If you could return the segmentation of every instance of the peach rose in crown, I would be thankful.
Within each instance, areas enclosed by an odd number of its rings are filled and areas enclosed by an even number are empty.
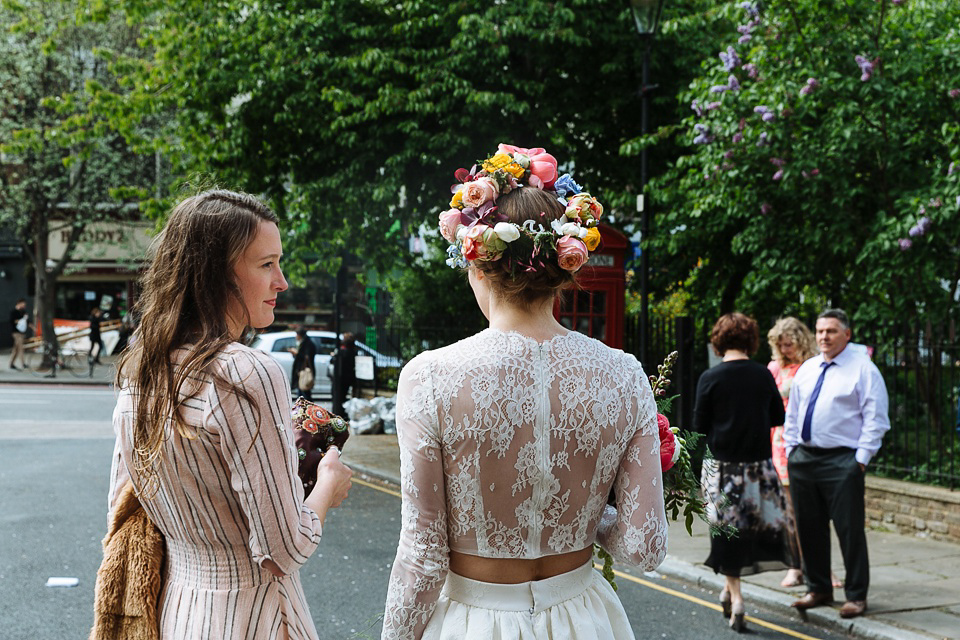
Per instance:
[[[572,272],[579,270],[586,263],[588,256],[588,251],[584,242],[577,238],[572,236],[564,236],[557,240],[558,265],[563,269]]]
[[[480,177],[473,181],[464,184],[462,200],[463,204],[467,207],[477,207],[489,201],[495,201],[498,194],[498,190],[495,181],[488,177]]]
[[[485,225],[479,224],[468,229],[462,240],[462,254],[466,260],[495,260],[499,259],[506,247],[506,243],[499,238],[492,227]]]
[[[456,209],[451,209],[440,214],[439,219],[439,225],[442,236],[451,244],[455,244],[456,240],[456,232],[458,227],[461,223],[461,212]]]
[[[593,197],[588,193],[583,192],[572,196],[567,202],[565,214],[569,219],[578,219],[585,224],[594,220],[598,221],[601,217],[603,213],[603,206]]]

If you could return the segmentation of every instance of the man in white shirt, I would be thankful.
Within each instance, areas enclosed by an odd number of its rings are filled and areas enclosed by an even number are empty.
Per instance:
[[[816,338],[822,354],[806,361],[797,372],[790,393],[783,434],[788,456],[788,470],[808,593],[794,603],[794,607],[802,610],[833,602],[830,574],[830,521],[833,520],[839,539],[846,572],[844,588],[846,601],[840,611],[841,618],[852,618],[864,614],[869,583],[869,565],[865,532],[864,472],[871,459],[879,449],[883,435],[889,428],[887,391],[880,372],[865,354],[848,347],[852,332],[847,315],[839,309],[828,309],[819,315],[816,325]]]

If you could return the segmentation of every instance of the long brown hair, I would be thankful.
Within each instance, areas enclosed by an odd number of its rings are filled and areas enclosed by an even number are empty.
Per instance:
[[[168,419],[181,437],[194,438],[196,433],[185,423],[180,410],[190,389],[188,381],[215,374],[211,365],[223,349],[238,338],[230,332],[227,311],[231,304],[245,311],[240,291],[235,281],[234,266],[254,238],[261,222],[277,223],[277,215],[254,196],[223,190],[210,190],[185,199],[173,209],[164,227],[151,246],[150,264],[141,281],[141,295],[134,310],[140,321],[132,348],[125,352],[119,363],[116,382],[118,387],[135,386],[133,437],[135,466],[149,484],[157,477],[154,463],[160,454]],[[172,360],[172,352],[186,345],[192,345],[184,360],[175,366]],[[243,396],[248,396],[242,389],[234,389]]]

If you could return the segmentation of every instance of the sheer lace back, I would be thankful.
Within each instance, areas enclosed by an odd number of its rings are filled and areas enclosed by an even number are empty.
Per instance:
[[[661,562],[666,550],[666,530],[660,474],[655,404],[649,383],[635,358],[574,332],[540,343],[521,335],[489,329],[452,346],[419,355],[404,368],[398,393],[397,422],[400,441],[403,500],[401,537],[388,595],[383,637],[417,637],[430,615],[447,570],[449,550],[495,558],[534,558],[580,550],[598,541],[619,560],[652,569]],[[611,487],[616,487],[618,510],[604,509]]]

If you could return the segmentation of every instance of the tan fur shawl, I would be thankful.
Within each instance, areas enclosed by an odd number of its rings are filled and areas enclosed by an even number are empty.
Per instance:
[[[159,640],[158,604],[162,583],[164,555],[164,540],[162,535],[149,519],[137,498],[131,484],[127,483],[118,495],[108,526],[108,532],[103,541],[104,557],[97,574],[94,609],[95,617],[89,640]]]

